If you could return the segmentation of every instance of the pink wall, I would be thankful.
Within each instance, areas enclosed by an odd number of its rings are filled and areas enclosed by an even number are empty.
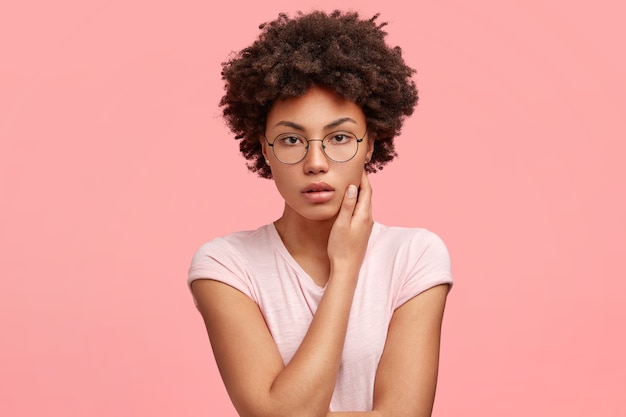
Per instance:
[[[271,183],[249,174],[219,116],[220,62],[254,38],[258,24],[283,11],[295,11],[290,2],[221,2],[177,1],[5,1],[0,18],[0,416],[235,416],[216,371],[199,314],[194,309],[185,284],[187,265],[196,246],[218,235],[273,221],[282,204]],[[625,308],[626,168],[626,79],[624,9],[618,1],[464,1],[412,2],[391,0],[343,2],[370,15],[379,10],[388,22],[389,42],[402,45],[408,62],[417,69],[422,101],[398,142],[400,158],[373,179],[376,219],[386,223],[429,227],[448,242],[457,284],[449,298],[435,416],[577,416],[626,416]],[[327,9],[338,2],[320,0],[309,5]]]

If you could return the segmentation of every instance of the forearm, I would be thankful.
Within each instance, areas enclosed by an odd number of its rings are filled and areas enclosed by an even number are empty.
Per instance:
[[[328,284],[305,337],[292,359],[274,380],[270,389],[270,399],[278,408],[273,407],[273,415],[322,416],[326,416],[334,389],[341,359],[358,270],[353,268],[332,272]]]
[[[198,304],[203,315],[218,367],[232,401],[241,417],[327,417],[339,371],[354,294],[372,226],[369,183],[363,173],[360,195],[354,185],[349,186],[338,214],[332,226],[326,247],[330,269],[326,287],[306,331],[296,351],[286,365],[262,311],[252,299],[227,285],[209,280],[198,288]],[[299,319],[306,320],[306,314]]]

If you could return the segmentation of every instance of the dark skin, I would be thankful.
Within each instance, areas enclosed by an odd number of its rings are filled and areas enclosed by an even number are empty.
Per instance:
[[[414,297],[396,310],[391,320],[384,351],[376,374],[373,410],[366,412],[328,412],[341,360],[352,301],[373,223],[371,202],[372,190],[364,169],[365,161],[372,153],[373,141],[360,148],[353,160],[343,163],[328,161],[317,141],[300,164],[289,165],[278,162],[265,144],[263,151],[272,169],[274,180],[285,201],[283,215],[274,223],[287,249],[318,285],[325,286],[325,290],[305,336],[291,361],[285,365],[257,305],[249,298],[234,288],[209,278],[192,282],[192,289],[205,322],[219,369],[232,401],[241,416],[270,417],[427,416],[431,414],[437,376],[441,323],[448,289],[447,285],[437,286]],[[273,138],[285,120],[304,127],[307,137],[323,137],[327,132],[324,127],[339,119],[346,120],[351,129],[365,131],[365,118],[362,111],[355,103],[340,99],[333,93],[323,89],[312,89],[304,96],[275,104],[268,118],[268,128]],[[333,189],[323,203],[313,202],[301,192],[307,184],[323,182]]]

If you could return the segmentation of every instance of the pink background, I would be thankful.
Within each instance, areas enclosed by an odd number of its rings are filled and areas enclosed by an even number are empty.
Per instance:
[[[0,11],[0,416],[235,416],[216,370],[204,328],[184,282],[191,254],[201,243],[222,234],[271,222],[280,214],[281,201],[271,182],[250,175],[219,115],[218,102],[221,95],[220,62],[255,38],[258,24],[274,18],[279,11],[295,12],[292,1],[253,2],[161,1],[77,1],[4,1]],[[383,223],[428,227],[442,236],[451,251],[456,286],[451,294],[444,326],[441,370],[434,416],[626,416],[625,264],[626,212],[626,80],[624,8],[619,1],[456,1],[422,2],[353,0],[340,4],[389,21],[389,43],[402,45],[408,63],[417,68],[421,101],[398,141],[399,159],[373,178],[375,215]],[[300,3],[300,9],[331,8],[337,1]]]

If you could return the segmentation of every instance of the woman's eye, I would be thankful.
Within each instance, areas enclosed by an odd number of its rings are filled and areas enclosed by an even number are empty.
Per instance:
[[[287,137],[280,138],[280,143],[284,145],[290,146],[299,145],[305,142],[300,137],[296,136],[285,136]]]
[[[353,137],[353,136],[347,133],[339,133],[332,135],[330,138],[330,142],[336,144],[344,144],[350,142],[350,141]]]

